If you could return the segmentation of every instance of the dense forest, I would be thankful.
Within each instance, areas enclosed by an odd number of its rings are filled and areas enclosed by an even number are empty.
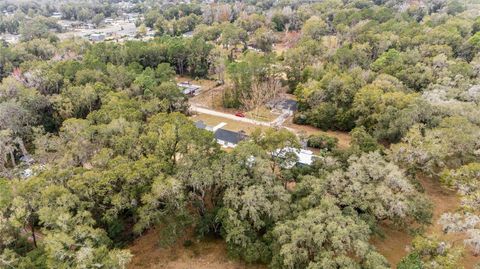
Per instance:
[[[437,0],[362,0],[284,1],[258,0],[179,3],[172,1],[130,1],[127,9],[118,7],[120,1],[0,1],[0,33],[21,35],[20,43],[0,43],[0,268],[127,268],[133,256],[127,247],[151,228],[160,227],[159,247],[171,246],[189,230],[198,240],[209,237],[225,240],[230,258],[274,268],[373,268],[462,268],[465,255],[480,255],[480,5],[477,1]],[[255,111],[280,93],[293,95],[299,104],[292,122],[317,128],[320,133],[305,137],[285,128],[258,128],[234,148],[226,150],[216,142],[213,132],[195,127],[188,96],[181,92],[175,80],[179,76],[213,81],[222,90],[221,105],[226,109]],[[85,21],[100,25],[105,18],[121,16],[123,11],[141,14],[135,22],[138,29],[152,29],[156,36],[150,41],[92,42],[79,38],[59,39],[56,34],[65,31],[51,15],[60,12],[63,20]],[[385,236],[385,227],[409,232],[414,238],[405,257],[393,265],[371,241]],[[446,190],[456,191],[461,207],[433,220],[434,203],[426,195],[420,179],[427,178]],[[293,165],[299,158],[286,149],[307,147],[318,151],[313,165]],[[464,240],[450,241],[425,233],[429,226],[438,221],[444,234],[465,233]],[[352,140],[348,148],[338,147],[336,138],[324,134],[321,130],[348,132]]]

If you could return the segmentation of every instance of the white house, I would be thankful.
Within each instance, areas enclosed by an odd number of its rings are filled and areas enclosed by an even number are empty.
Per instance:
[[[293,153],[297,156],[297,160],[296,162],[285,164],[286,168],[290,168],[296,165],[296,164],[309,166],[310,165],[314,162],[315,158],[315,156],[313,152],[309,150],[293,148],[291,147],[286,147],[286,148],[275,150],[272,154],[276,155],[276,156],[281,158],[286,156],[288,154]]]
[[[96,42],[105,40],[106,37],[105,34],[99,33],[95,33],[90,35],[90,40],[94,42]]]

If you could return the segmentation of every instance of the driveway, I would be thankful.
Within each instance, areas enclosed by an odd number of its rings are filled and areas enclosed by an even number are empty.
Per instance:
[[[210,115],[224,118],[232,120],[251,124],[255,125],[271,127],[280,127],[283,122],[290,114],[286,112],[281,114],[279,117],[271,122],[260,121],[244,117],[240,117],[230,114],[213,110],[208,108],[202,107],[194,103],[190,103],[190,110],[197,113]],[[291,128],[283,127],[291,131],[295,131]]]

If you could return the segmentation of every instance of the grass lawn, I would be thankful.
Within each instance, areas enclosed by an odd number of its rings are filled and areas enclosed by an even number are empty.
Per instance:
[[[268,127],[263,126],[253,125],[248,123],[236,121],[220,117],[204,114],[199,114],[191,117],[191,120],[195,122],[196,121],[201,120],[206,124],[209,126],[215,126],[223,122],[227,124],[221,128],[228,130],[237,132],[243,130],[247,135],[254,131],[255,129],[260,128],[264,129]]]
[[[264,106],[262,106],[256,111],[254,110],[246,112],[245,115],[249,118],[262,121],[270,122],[277,118],[280,115],[278,114],[272,113],[271,110],[270,110]]]

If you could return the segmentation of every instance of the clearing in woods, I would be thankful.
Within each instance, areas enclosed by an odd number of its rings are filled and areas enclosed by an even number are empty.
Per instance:
[[[341,149],[347,149],[350,145],[351,141],[351,137],[349,133],[340,131],[323,131],[320,129],[312,126],[306,125],[302,125],[294,124],[292,121],[292,117],[290,117],[284,124],[283,126],[290,128],[296,131],[298,135],[299,134],[302,134],[308,137],[308,136],[318,134],[326,134],[330,136],[335,137],[338,139],[338,147]]]
[[[460,208],[460,203],[456,192],[447,190],[441,187],[439,181],[435,182],[432,178],[424,176],[419,176],[419,180],[425,191],[425,193],[434,206],[432,223],[426,228],[426,234],[435,236],[455,246],[464,247],[463,240],[467,234],[463,233],[459,233],[443,234],[441,225],[437,223],[443,213],[454,212]],[[385,238],[374,238],[372,242],[380,253],[385,256],[394,269],[398,263],[407,253],[407,248],[413,238],[407,231],[401,231],[386,227],[384,226]],[[470,248],[465,248],[461,263],[465,269],[469,269],[474,268],[476,264],[480,263],[480,257],[473,255]]]
[[[159,235],[157,229],[150,229],[147,233],[136,240],[130,248],[130,250],[134,256],[132,262],[129,264],[128,269],[268,269],[263,265],[248,265],[240,261],[233,260],[227,257],[226,244],[220,239],[208,239],[198,242],[194,242],[191,246],[187,247],[183,246],[184,239],[178,240],[176,244],[166,248],[162,248],[158,245]]]

